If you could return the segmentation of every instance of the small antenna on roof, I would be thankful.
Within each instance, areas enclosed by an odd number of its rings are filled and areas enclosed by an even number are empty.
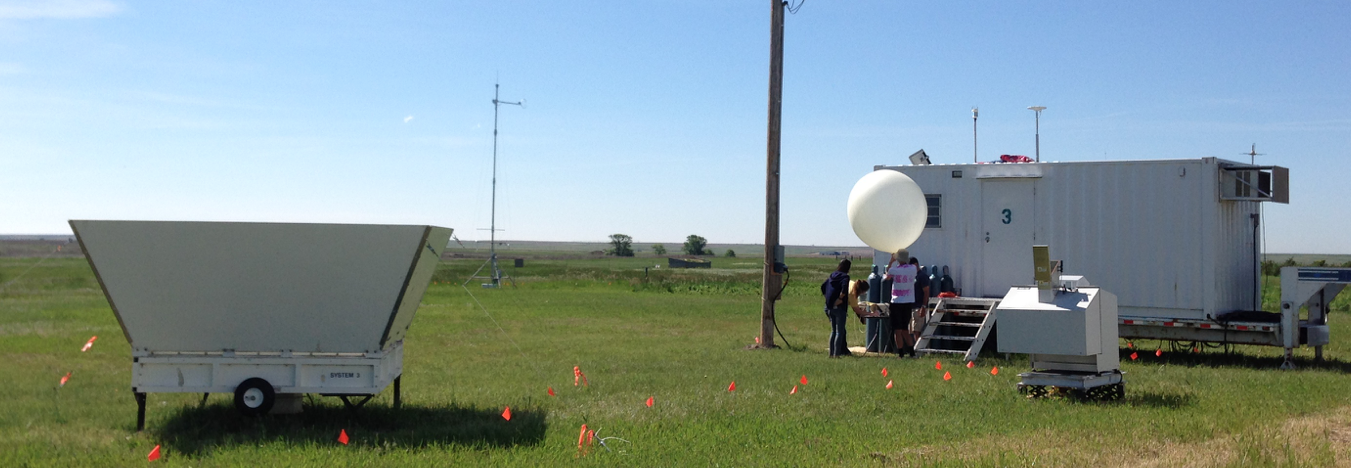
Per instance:
[[[978,163],[978,139],[977,130],[978,108],[973,106],[972,110],[973,124],[973,163]]]
[[[1266,155],[1263,153],[1256,153],[1255,148],[1255,143],[1253,143],[1251,147],[1250,152],[1242,153],[1240,154],[1250,155],[1250,164],[1255,166],[1255,156],[1262,155]]]

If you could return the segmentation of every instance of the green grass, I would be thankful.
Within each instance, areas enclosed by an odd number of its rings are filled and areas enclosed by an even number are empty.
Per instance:
[[[130,349],[83,259],[0,258],[0,277],[14,281],[0,289],[0,369],[7,398],[0,403],[0,466],[123,466],[143,462],[151,448],[161,444],[167,464],[185,466],[624,465],[628,466],[1047,465],[1323,465],[1346,461],[1351,416],[1347,338],[1351,332],[1334,312],[1327,364],[1314,364],[1309,350],[1299,350],[1301,370],[1279,372],[1275,348],[1240,347],[1235,354],[1171,352],[1154,358],[1157,342],[1135,342],[1142,359],[1127,363],[1127,399],[1117,403],[1084,403],[1061,399],[1027,401],[1013,388],[1027,360],[986,356],[972,370],[951,359],[942,360],[953,381],[944,382],[932,359],[863,358],[829,359],[824,355],[829,326],[820,309],[817,287],[833,259],[792,259],[793,280],[778,307],[781,330],[794,347],[773,351],[747,350],[759,328],[759,258],[720,259],[711,270],[669,270],[651,258],[528,259],[525,268],[506,268],[520,286],[496,291],[459,286],[483,260],[465,259],[443,263],[405,341],[404,408],[392,410],[389,390],[355,413],[331,398],[309,397],[304,414],[250,419],[235,415],[226,395],[215,395],[201,408],[200,395],[150,394],[146,432],[134,433],[135,405],[129,390]],[[578,460],[575,440],[582,424],[623,439]],[[586,372],[590,386],[573,387],[573,365]],[[863,328],[855,322],[849,332],[853,343],[861,341]],[[788,393],[803,374],[810,380],[795,396]],[[100,338],[88,353],[78,351],[91,334]],[[353,440],[347,447],[334,441],[344,428]],[[63,389],[56,382],[69,371],[73,378]],[[509,405],[514,415],[509,423],[499,415]]]

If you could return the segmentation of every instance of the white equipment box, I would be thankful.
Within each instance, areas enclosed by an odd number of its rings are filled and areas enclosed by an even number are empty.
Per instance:
[[[1117,297],[1111,293],[1095,287],[1080,287],[1076,289],[1057,288],[1047,291],[1032,287],[1014,287],[1009,290],[998,306],[998,349],[1001,353],[1029,353],[1033,371],[1021,374],[1020,390],[1038,392],[1047,387],[1057,387],[1089,392],[1093,396],[1115,399],[1123,396],[1118,349],[1117,320]]]
[[[234,404],[242,413],[299,412],[302,393],[317,393],[336,396],[365,396],[359,406],[393,382],[395,404],[399,405],[399,379],[402,373],[402,341],[453,230],[431,226],[192,222],[100,221],[71,220],[70,224],[133,350],[132,389],[138,403],[138,431],[144,427],[145,393],[155,392],[224,393],[234,393]]]

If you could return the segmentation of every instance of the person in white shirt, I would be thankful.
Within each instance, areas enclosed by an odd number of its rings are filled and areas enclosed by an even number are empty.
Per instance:
[[[906,355],[915,356],[914,346],[915,340],[912,332],[914,317],[913,311],[916,298],[914,287],[918,271],[914,265],[909,264],[910,257],[907,249],[901,249],[893,255],[888,263],[884,278],[892,281],[892,296],[889,310],[891,323],[895,340],[899,347],[898,354],[902,356]]]

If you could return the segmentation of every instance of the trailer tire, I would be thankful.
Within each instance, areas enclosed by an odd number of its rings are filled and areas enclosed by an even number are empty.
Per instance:
[[[263,378],[248,378],[237,386],[234,393],[234,403],[237,410],[245,416],[256,416],[268,413],[276,402],[275,391],[270,383]]]

